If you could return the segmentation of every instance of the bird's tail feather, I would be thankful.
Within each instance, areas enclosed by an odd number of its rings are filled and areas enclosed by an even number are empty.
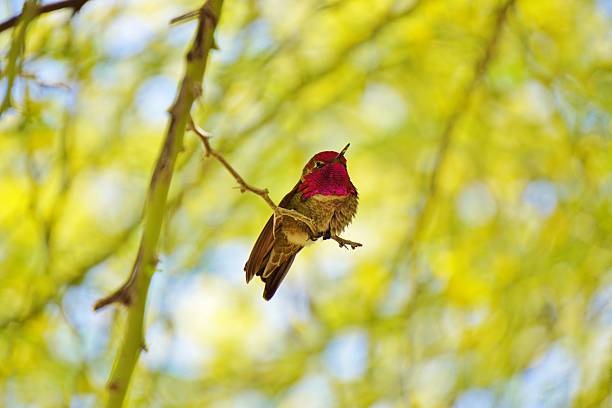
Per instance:
[[[297,254],[301,249],[300,247],[296,253],[291,256],[283,263],[271,272],[268,276],[264,278],[262,274],[264,268],[260,270],[258,274],[265,283],[265,286],[263,296],[265,300],[270,300],[274,295],[287,273],[291,266]]]

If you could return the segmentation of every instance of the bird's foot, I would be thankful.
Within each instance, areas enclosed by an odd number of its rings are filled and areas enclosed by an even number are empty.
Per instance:
[[[361,243],[350,241],[335,235],[331,235],[331,239],[335,240],[339,245],[339,247],[343,248],[347,248],[347,250],[349,246],[352,249],[363,246]]]

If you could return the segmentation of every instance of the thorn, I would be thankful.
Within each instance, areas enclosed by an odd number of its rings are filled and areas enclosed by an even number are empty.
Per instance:
[[[122,304],[128,308],[132,302],[131,285],[123,286],[112,294],[100,299],[94,305],[94,310],[96,312],[109,305],[116,302]]]
[[[143,350],[146,353],[148,353],[148,348],[145,342],[143,341],[140,347],[142,352]]]
[[[201,84],[195,83],[194,82],[190,88],[194,99],[197,99],[202,96],[203,92],[203,90]]]
[[[154,267],[156,267],[160,260],[158,255],[156,254],[154,254],[151,259],[151,265]]]
[[[191,20],[195,18],[199,15],[200,11],[199,8],[198,10],[194,10],[186,13],[177,17],[172,18],[169,23],[171,25],[177,24],[178,23],[182,23]]]

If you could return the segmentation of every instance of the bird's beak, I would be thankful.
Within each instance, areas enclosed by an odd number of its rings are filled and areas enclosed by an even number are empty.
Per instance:
[[[338,156],[333,160],[338,161],[343,157],[350,145],[350,143],[348,143],[341,151],[338,155]]]

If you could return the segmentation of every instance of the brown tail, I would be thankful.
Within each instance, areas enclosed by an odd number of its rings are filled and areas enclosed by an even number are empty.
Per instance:
[[[255,243],[248,260],[245,265],[244,269],[247,284],[254,276],[260,275],[262,270],[264,270],[273,247],[274,236],[273,227],[273,217],[270,217]]]
[[[265,278],[261,275],[265,269],[265,263],[263,268],[258,271],[257,276],[261,276],[262,281],[265,282],[265,286],[263,296],[265,300],[270,300],[274,295],[287,273],[291,266],[297,254],[301,249],[296,252],[296,253],[287,259],[284,263],[280,265],[274,270]]]
[[[262,276],[268,263],[273,248],[275,236],[274,226],[274,217],[271,215],[255,243],[248,260],[245,265],[244,269],[247,284],[254,276]],[[264,297],[266,300],[270,300],[278,288],[288,271],[300,247],[292,256],[287,258],[285,262],[281,264],[266,277],[261,279],[265,282]],[[298,190],[299,183],[279,202],[279,207],[288,208],[290,202],[293,196]],[[281,225],[277,223],[276,229]]]
[[[295,256],[301,248],[274,269],[271,272],[266,278],[262,276],[266,268],[273,249],[274,234],[273,233],[273,219],[271,216],[257,240],[251,252],[249,259],[245,265],[244,269],[247,283],[255,276],[260,276],[263,282],[265,282],[264,299],[270,300],[273,296],[286,275],[294,260]]]

